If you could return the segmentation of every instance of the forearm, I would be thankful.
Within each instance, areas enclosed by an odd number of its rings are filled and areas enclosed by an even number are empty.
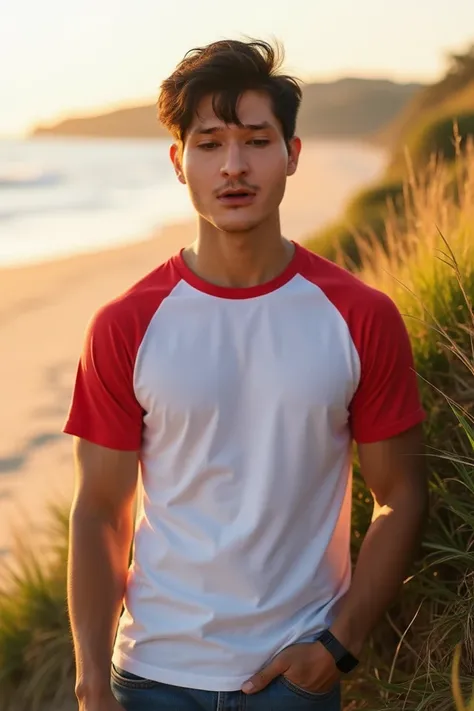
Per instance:
[[[114,522],[76,509],[71,513],[68,571],[68,603],[76,660],[76,692],[79,697],[95,694],[99,695],[110,688],[110,667],[113,645],[124,596],[126,583],[132,528],[130,520]]]
[[[351,586],[343,601],[335,622],[330,626],[333,633],[354,655],[359,655],[367,639],[377,623],[398,595],[412,563],[415,553],[419,546],[426,515],[426,502],[420,498],[418,502],[415,497],[409,498],[405,496],[379,509],[368,530],[363,542],[355,569]]]

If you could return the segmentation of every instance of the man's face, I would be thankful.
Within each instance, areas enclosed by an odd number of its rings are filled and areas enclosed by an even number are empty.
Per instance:
[[[243,126],[227,125],[217,118],[212,108],[212,96],[205,97],[200,103],[186,137],[182,156],[175,145],[172,149],[171,154],[179,180],[187,184],[193,204],[199,215],[219,229],[228,232],[245,232],[256,228],[277,212],[284,194],[287,176],[292,175],[296,170],[300,146],[299,139],[293,138],[288,152],[279,122],[273,114],[269,96],[249,90],[241,96],[237,108],[238,114]]]

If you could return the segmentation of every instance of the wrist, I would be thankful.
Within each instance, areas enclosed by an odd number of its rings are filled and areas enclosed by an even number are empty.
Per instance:
[[[339,642],[342,645],[355,657],[359,659],[365,644],[365,636],[350,623],[340,620],[336,620],[329,628],[329,630]]]
[[[78,701],[91,703],[101,701],[112,695],[109,675],[106,677],[103,676],[99,678],[90,679],[82,678],[77,680],[75,688],[75,694]]]
[[[333,658],[337,668],[341,672],[345,674],[351,673],[358,665],[360,660],[345,647],[335,636],[329,629],[325,629],[318,637],[317,642],[322,645]]]

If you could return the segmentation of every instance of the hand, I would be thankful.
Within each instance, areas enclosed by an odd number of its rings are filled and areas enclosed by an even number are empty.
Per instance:
[[[263,668],[248,680],[242,687],[242,691],[249,694],[253,694],[262,690],[275,678],[282,675],[296,685],[307,691],[318,693],[324,693],[332,689],[341,676],[333,657],[320,642],[313,643],[301,643],[292,645],[284,649],[277,655]]]
[[[79,711],[124,711],[123,707],[116,700],[111,691],[100,696],[95,696],[79,699]]]

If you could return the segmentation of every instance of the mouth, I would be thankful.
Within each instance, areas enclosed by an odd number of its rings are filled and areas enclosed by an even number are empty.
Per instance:
[[[249,190],[241,189],[243,190],[233,190],[225,191],[218,196],[218,199],[222,204],[235,207],[244,206],[248,205],[252,203],[256,197],[256,193]]]

